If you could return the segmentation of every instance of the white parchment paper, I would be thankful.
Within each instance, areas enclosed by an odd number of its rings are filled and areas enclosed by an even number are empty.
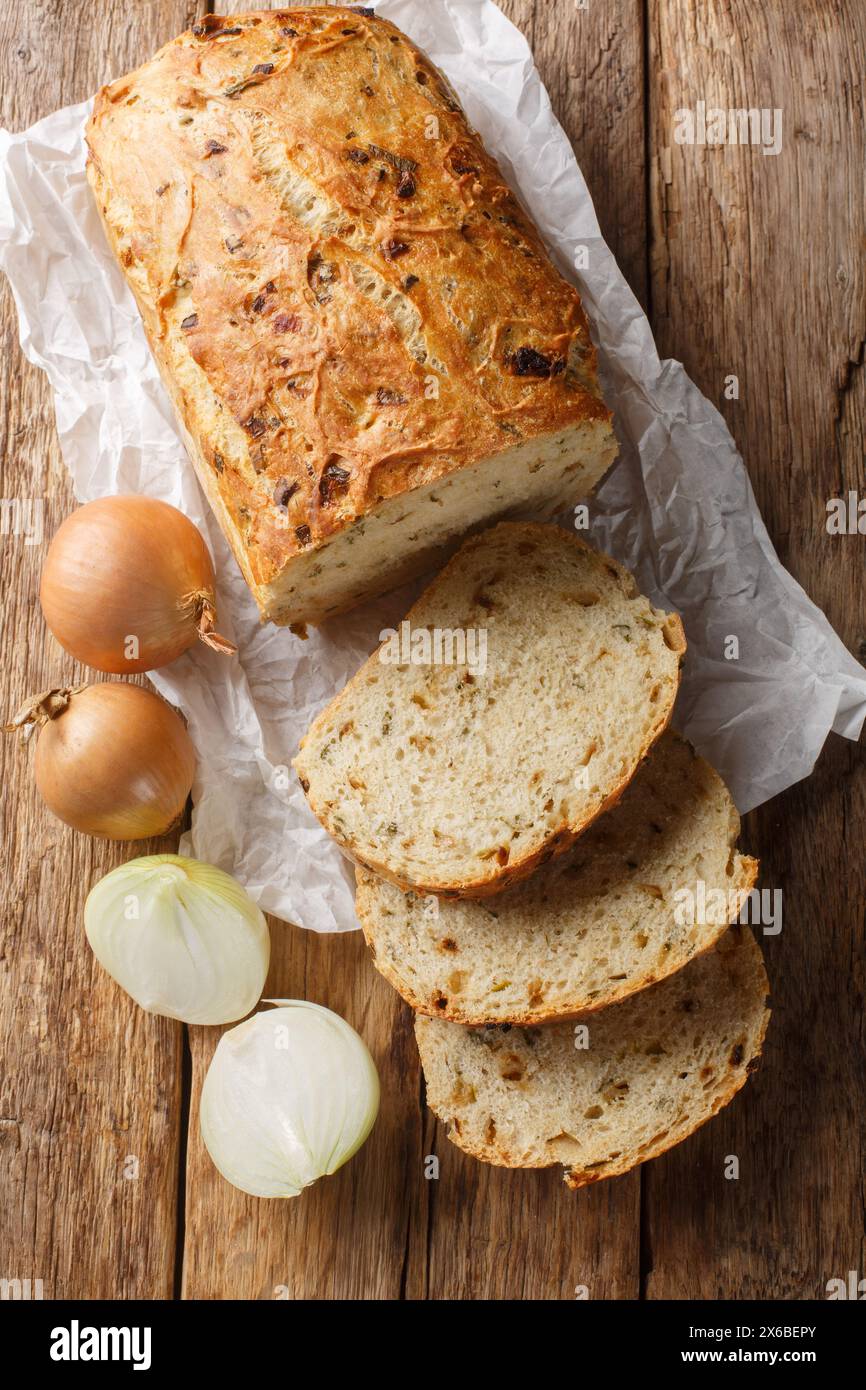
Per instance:
[[[682,613],[690,646],[676,722],[726,779],[744,812],[808,774],[830,730],[857,739],[866,713],[866,675],[776,557],[756,506],[748,477],[722,418],[674,361],[659,361],[648,323],[600,235],[589,192],[540,82],[526,41],[490,0],[380,0],[376,10],[406,31],[449,76],[477,129],[532,212],[562,268],[578,284],[597,336],[606,395],[614,411],[623,454],[592,504],[590,538],[625,562],[654,601]],[[192,827],[181,849],[235,873],[268,912],[320,932],[354,928],[351,869],[310,813],[288,765],[310,720],[375,647],[382,627],[398,622],[412,593],[396,594],[335,621],[303,643],[286,631],[259,625],[257,612],[187,460],[130,294],[106,244],[84,175],[84,105],[56,112],[20,135],[0,131],[0,264],[12,282],[25,356],[46,371],[53,387],[61,448],[80,501],[117,492],[143,492],[179,506],[207,535],[218,568],[220,628],[239,644],[239,660],[225,660],[201,646],[152,678],[157,689],[185,712],[198,755]],[[725,660],[725,638],[739,637],[739,661]],[[589,268],[576,271],[586,247]]]

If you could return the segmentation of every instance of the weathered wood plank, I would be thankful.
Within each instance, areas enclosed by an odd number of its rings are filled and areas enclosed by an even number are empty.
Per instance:
[[[0,749],[4,795],[0,801],[3,889],[0,935],[0,1191],[0,1278],[42,1279],[44,1297],[170,1298],[174,1284],[182,1038],[179,1026],[146,1017],[96,966],[83,935],[82,908],[88,888],[109,869],[138,853],[171,845],[111,846],[76,835],[51,817],[35,793],[29,767],[33,756],[6,739]],[[20,357],[14,306],[5,281],[0,289],[0,448],[3,499],[44,499],[44,542],[32,546],[9,534],[0,538],[2,601],[0,710],[11,711],[31,692],[82,676],[44,629],[38,602],[39,573],[49,539],[74,502],[59,453],[47,380]],[[65,0],[64,5],[8,0],[0,14],[0,122],[18,130],[60,105],[81,100],[99,84],[135,63],[186,23],[194,7],[185,0],[161,0],[131,7],[113,0]]]
[[[864,637],[864,538],[827,535],[825,499],[862,484],[866,389],[861,367],[866,326],[864,167],[866,136],[862,55],[866,46],[866,14],[858,4],[756,7],[737,0],[723,6],[694,6],[683,0],[651,5],[652,307],[661,352],[679,357],[708,396],[720,405],[740,445],[772,536],[784,559],[856,653]],[[763,885],[784,890],[784,931],[763,941],[776,1006],[762,1070],[731,1109],[687,1145],[645,1170],[647,1295],[654,1298],[822,1298],[828,1278],[864,1268],[862,1158],[864,1143],[863,955],[866,884],[862,847],[866,793],[864,751],[832,737],[813,777],[749,818],[745,843],[763,858]],[[782,108],[782,150],[773,157],[757,149],[680,145],[673,142],[674,113],[702,101],[712,108]],[[724,1180],[725,1155],[740,1157],[740,1180]],[[739,376],[739,400],[723,400],[724,377]]]
[[[531,28],[522,18],[530,7],[527,0],[502,0],[501,6],[530,38],[537,66],[550,95],[554,110],[570,139],[594,201],[603,234],[632,289],[645,307],[647,268],[644,24],[644,0],[617,0],[601,5],[589,0],[585,9],[572,0],[557,4],[536,0]]]

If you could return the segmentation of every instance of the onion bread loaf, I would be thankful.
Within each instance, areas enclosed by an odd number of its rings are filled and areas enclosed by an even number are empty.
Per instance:
[[[757,861],[735,853],[740,819],[721,778],[677,735],[669,730],[657,743],[615,808],[595,822],[572,850],[492,901],[447,901],[408,893],[362,868],[357,873],[357,911],[377,968],[417,1012],[466,1024],[501,1022],[532,1025],[598,1010],[676,972],[715,943],[736,916],[757,875]]]
[[[731,1100],[757,1064],[769,1016],[767,979],[759,947],[745,927],[734,927],[708,952],[665,981],[587,1018],[588,1048],[573,1024],[557,1023],[544,1028],[518,1029],[496,1024],[478,1029],[418,1016],[415,1027],[426,1083],[428,1104],[449,1126],[449,1139],[475,1157],[500,1166],[538,1168],[563,1163],[566,1183],[574,1188],[624,1172],[678,1144]]]
[[[353,858],[406,889],[455,896],[482,896],[500,891],[570,845],[602,811],[613,805],[668,722],[676,695],[685,641],[680,618],[653,609],[623,567],[556,526],[506,522],[469,539],[414,605],[401,629],[407,650],[386,641],[312,725],[294,762],[315,815]]]
[[[590,491],[617,451],[597,379],[596,358],[578,295],[554,269],[537,232],[465,117],[444,77],[398,29],[365,10],[329,6],[204,18],[141,68],[101,89],[88,127],[89,179],[111,244],[132,289],[199,478],[265,618],[281,623],[317,622],[430,567],[453,539],[486,518],[531,511],[547,516]]]

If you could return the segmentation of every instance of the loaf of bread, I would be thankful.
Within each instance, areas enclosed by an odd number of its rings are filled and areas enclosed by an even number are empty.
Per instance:
[[[563,1163],[566,1183],[573,1188],[620,1174],[680,1143],[733,1098],[757,1063],[768,1021],[768,983],[759,947],[745,927],[734,927],[708,952],[666,980],[585,1020],[585,1024],[519,1029],[495,1024],[478,1029],[418,1016],[415,1024],[430,1108],[449,1126],[448,1137],[463,1150],[486,1162],[507,1167],[541,1168]]]
[[[366,870],[358,869],[356,909],[377,968],[417,1012],[466,1024],[501,1022],[526,1025],[575,1016],[606,1007],[681,969],[689,960],[712,947],[738,913],[757,876],[758,862],[735,852],[740,819],[720,776],[677,735],[669,731],[658,741],[617,805],[593,824],[572,850],[491,901],[447,901],[405,892]]]
[[[398,634],[388,639],[313,723],[294,762],[314,813],[353,858],[399,886],[421,892],[473,898],[499,892],[569,845],[617,799],[670,719],[686,643],[679,617],[653,609],[621,565],[554,525],[505,522],[469,539],[410,610]]]
[[[527,513],[550,515],[589,492],[613,459],[616,444],[597,381],[596,358],[578,295],[554,269],[536,229],[469,125],[444,77],[400,31],[368,10],[328,7],[206,17],[136,71],[101,89],[88,128],[89,178],[109,240],[130,283],[198,476],[265,619],[284,624],[318,622],[431,567],[457,537],[486,518]]]

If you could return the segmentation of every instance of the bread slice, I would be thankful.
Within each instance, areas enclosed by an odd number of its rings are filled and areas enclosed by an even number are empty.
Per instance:
[[[757,1063],[768,1021],[768,983],[759,947],[745,927],[733,927],[714,948],[665,981],[576,1025],[565,1023],[522,1029],[497,1024],[478,1029],[418,1016],[415,1026],[431,1109],[449,1126],[448,1137],[460,1148],[482,1160],[502,1167],[541,1168],[563,1163],[567,1185],[574,1188],[624,1172],[680,1143],[733,1098]],[[581,1047],[583,1027],[588,1030],[588,1047]]]
[[[358,869],[356,909],[377,968],[417,1012],[465,1024],[504,1022],[524,1025],[547,1022],[601,1009],[672,974],[716,942],[736,916],[757,875],[758,861],[735,853],[740,818],[720,776],[681,738],[670,730],[656,744],[616,807],[594,823],[572,850],[493,900],[447,901],[406,892],[364,869]]]
[[[352,857],[391,881],[412,890],[461,897],[496,893],[572,843],[599,814],[615,802],[671,716],[685,644],[680,618],[653,609],[623,567],[556,526],[506,522],[469,539],[411,609],[399,633],[380,648],[311,726],[294,763],[315,815]]]

